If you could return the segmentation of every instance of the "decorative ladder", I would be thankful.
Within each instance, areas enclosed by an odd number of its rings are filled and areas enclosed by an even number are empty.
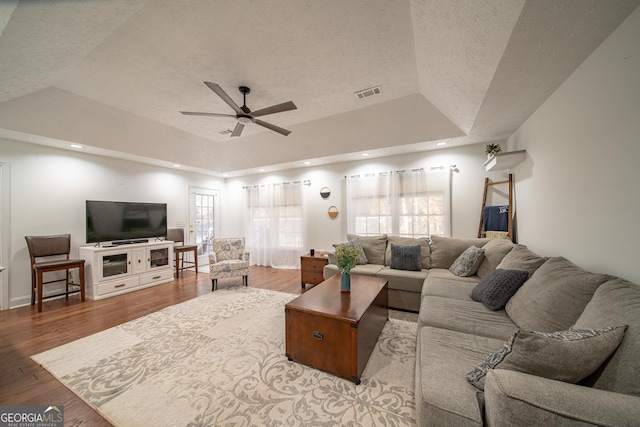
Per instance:
[[[483,212],[486,205],[488,190],[490,186],[497,185],[508,184],[509,188],[508,195],[508,207],[509,211],[508,220],[508,227],[507,236],[515,243],[515,239],[513,229],[513,176],[510,172],[508,179],[499,181],[492,181],[487,177],[485,180],[483,197],[482,202],[482,206],[480,212],[480,217],[478,234],[478,238],[486,236],[486,231],[483,231]]]

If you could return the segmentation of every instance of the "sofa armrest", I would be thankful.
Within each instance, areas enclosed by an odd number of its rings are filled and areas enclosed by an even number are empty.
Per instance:
[[[217,254],[214,252],[210,252],[209,255],[209,264],[216,264],[217,262]]]
[[[567,383],[513,371],[497,369],[488,372],[485,382],[485,407],[486,425],[491,426],[529,426],[533,425],[580,426],[588,425],[609,426],[636,425],[640,419],[640,397],[634,396]]]

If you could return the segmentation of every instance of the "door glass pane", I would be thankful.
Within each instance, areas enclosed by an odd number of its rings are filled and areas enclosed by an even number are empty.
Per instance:
[[[214,234],[214,196],[210,194],[205,194],[195,193],[195,237],[199,255],[207,254],[211,251],[210,244],[210,238],[215,237]]]

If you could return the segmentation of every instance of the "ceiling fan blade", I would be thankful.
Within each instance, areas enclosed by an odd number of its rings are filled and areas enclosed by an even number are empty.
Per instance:
[[[296,105],[291,101],[283,103],[269,107],[258,110],[251,113],[251,116],[255,117],[267,115],[281,112],[293,110],[297,109]]]
[[[285,136],[289,135],[292,132],[288,130],[264,121],[257,119],[253,121],[255,122],[254,123],[274,131],[279,133]]]
[[[229,117],[236,118],[236,116],[228,114],[209,113],[201,112],[196,112],[180,111],[181,114],[186,115],[203,116],[224,117]]]
[[[241,108],[236,104],[218,84],[210,82],[203,82],[213,91],[224,101],[237,113],[235,114],[241,115],[245,114]]]
[[[242,123],[238,122],[231,135],[231,137],[239,137],[241,134],[244,128],[244,126]]]

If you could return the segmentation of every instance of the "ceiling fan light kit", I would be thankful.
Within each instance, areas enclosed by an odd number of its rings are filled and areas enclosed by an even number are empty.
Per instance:
[[[250,88],[246,86],[241,86],[237,89],[243,94],[243,104],[240,108],[223,89],[218,84],[210,82],[203,82],[235,111],[235,115],[229,114],[198,112],[179,111],[182,115],[188,115],[218,117],[233,117],[237,119],[237,123],[230,137],[240,137],[245,125],[253,123],[279,133],[285,136],[289,135],[291,131],[261,120],[255,118],[268,115],[297,109],[296,105],[291,101],[271,106],[252,112],[246,105],[246,95],[250,93]]]

